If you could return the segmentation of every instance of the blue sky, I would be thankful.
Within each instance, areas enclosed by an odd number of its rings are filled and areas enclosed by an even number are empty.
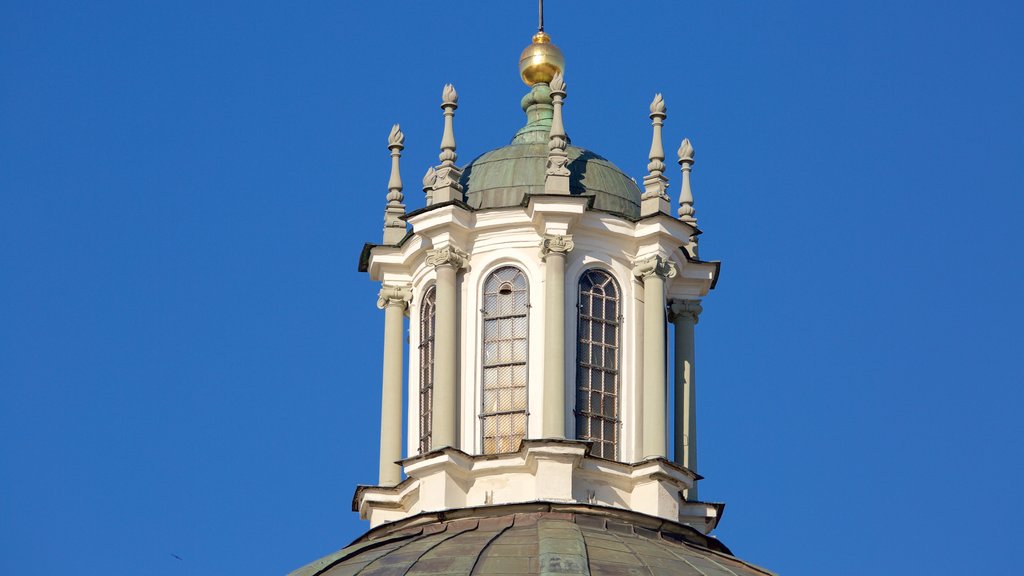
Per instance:
[[[533,2],[3,2],[0,13],[0,573],[281,574],[345,545],[366,528],[348,508],[354,485],[375,481],[383,315],[374,307],[377,287],[355,269],[362,242],[379,240],[388,173],[386,138],[392,122],[402,122],[407,144],[403,163],[410,209],[423,205],[415,184],[436,156],[441,134],[440,88],[453,81],[461,96],[456,121],[460,163],[506,142],[523,122],[516,62],[535,25]],[[665,136],[671,150],[687,135],[697,148],[693,184],[705,258],[723,260],[722,275],[697,328],[702,496],[729,504],[718,535],[743,558],[786,574],[1015,572],[1020,539],[1022,451],[1022,249],[1024,126],[1024,5],[1018,2],[548,2],[547,28],[568,57],[566,127],[576,144],[595,150],[638,179],[644,175],[650,132],[646,105],[658,90],[670,107]]]

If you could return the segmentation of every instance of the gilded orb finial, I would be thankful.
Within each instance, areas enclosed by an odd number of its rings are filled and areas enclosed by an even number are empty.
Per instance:
[[[524,49],[520,57],[519,68],[520,74],[524,82],[530,86],[540,83],[549,83],[557,73],[564,72],[565,61],[561,50],[551,42],[551,37],[541,30],[534,35],[531,44]]]

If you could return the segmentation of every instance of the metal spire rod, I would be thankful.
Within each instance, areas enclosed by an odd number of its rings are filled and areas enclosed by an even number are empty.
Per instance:
[[[543,0],[538,0],[539,20],[539,26],[538,31],[543,32],[544,28],[544,19]]]

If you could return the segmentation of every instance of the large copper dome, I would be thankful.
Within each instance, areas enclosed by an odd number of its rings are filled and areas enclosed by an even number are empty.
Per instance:
[[[296,571],[290,576],[493,575],[525,574],[675,576],[731,576],[764,575],[773,573],[735,558],[723,544],[686,526],[633,512],[592,506],[535,503],[464,509],[419,515],[372,530],[347,547]]]

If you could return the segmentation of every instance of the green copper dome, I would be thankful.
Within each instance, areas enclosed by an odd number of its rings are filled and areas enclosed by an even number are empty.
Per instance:
[[[463,187],[467,204],[476,209],[521,206],[528,194],[543,194],[548,154],[548,135],[550,131],[552,114],[550,90],[546,84],[538,84],[523,98],[522,107],[527,114],[528,122],[516,135],[509,145],[486,152],[466,165],[460,182]],[[641,191],[636,183],[609,161],[593,152],[570,144],[567,148],[570,175],[570,194],[594,197],[593,208],[633,218],[639,218]]]
[[[565,506],[538,503],[531,505],[513,505],[426,514],[382,526],[369,532],[347,547],[295,571],[289,576],[503,576],[526,575],[571,576],[773,576],[771,572],[738,559],[716,539],[703,536],[689,527],[629,512],[586,506]]]

